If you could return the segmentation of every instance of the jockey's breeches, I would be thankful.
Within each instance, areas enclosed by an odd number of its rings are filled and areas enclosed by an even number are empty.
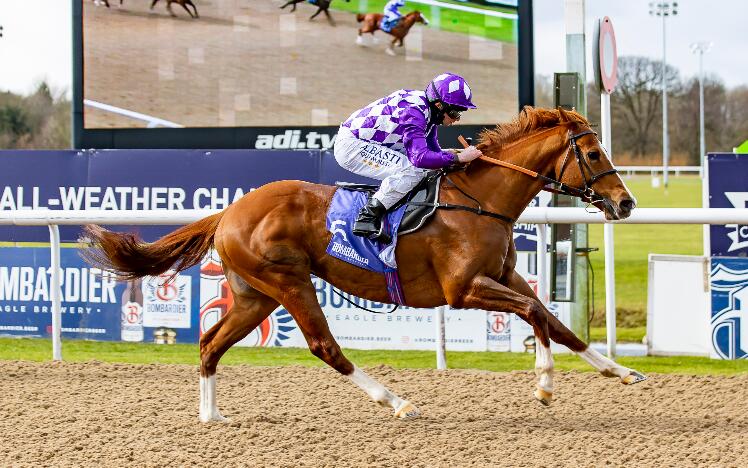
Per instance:
[[[383,204],[388,209],[398,202],[426,176],[429,170],[414,167],[404,154],[381,145],[361,140],[354,137],[342,136],[340,131],[334,145],[334,155],[340,166],[356,174],[375,179],[382,180],[379,190],[372,196]]]

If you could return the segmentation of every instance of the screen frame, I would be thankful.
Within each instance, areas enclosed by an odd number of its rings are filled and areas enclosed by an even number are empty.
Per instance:
[[[280,135],[290,130],[300,130],[301,135],[316,132],[334,136],[339,126],[308,127],[302,126],[274,127],[220,127],[152,128],[85,129],[84,124],[84,97],[83,4],[83,0],[70,0],[72,4],[73,66],[72,121],[72,149],[254,149],[259,136]],[[517,9],[519,18],[518,33],[518,96],[519,110],[525,105],[534,105],[534,58],[532,0],[519,0]],[[444,127],[440,129],[439,138],[441,144],[446,147],[455,147],[457,135],[474,137],[486,126],[478,125],[459,125],[452,127]]]

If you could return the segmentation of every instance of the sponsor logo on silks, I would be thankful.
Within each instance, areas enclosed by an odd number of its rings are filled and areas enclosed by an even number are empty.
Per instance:
[[[334,242],[332,246],[332,252],[342,255],[357,262],[361,264],[368,265],[370,260],[360,255],[351,247],[345,245],[338,242]]]
[[[748,225],[729,224],[724,227],[734,230],[726,235],[732,242],[727,252],[731,252],[748,247]],[[748,192],[725,192],[725,195],[735,208],[748,208]]]
[[[347,235],[342,227],[347,225],[346,221],[340,220],[336,220],[331,223],[330,228],[330,232],[334,235],[339,234],[344,241],[348,242]]]
[[[280,134],[264,134],[258,135],[255,144],[255,149],[328,149],[332,148],[337,134],[320,133],[316,131],[310,131],[302,134],[302,130],[290,130],[290,129]]]
[[[725,306],[718,311],[714,312],[711,320],[712,328],[712,341],[714,350],[718,356],[724,359],[748,359],[748,269],[734,270],[721,263],[717,263],[711,273],[712,306]]]
[[[221,319],[230,309],[234,305],[233,297],[228,282],[223,273],[220,259],[214,251],[204,258],[200,269],[201,283],[200,332],[201,336]],[[245,338],[239,344],[246,346],[282,346],[283,342],[290,338],[290,332],[296,328],[296,324],[286,309],[280,308],[266,319]]]

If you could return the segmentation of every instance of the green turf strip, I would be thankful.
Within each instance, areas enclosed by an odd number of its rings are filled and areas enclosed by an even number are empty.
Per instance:
[[[96,361],[138,364],[186,364],[197,365],[199,361],[198,346],[193,344],[161,345],[141,343],[122,343],[63,340],[63,359],[73,362]],[[698,357],[638,357],[618,359],[620,363],[643,372],[726,375],[748,373],[748,360],[724,361]],[[235,347],[230,349],[221,361],[223,365],[283,366],[289,365],[320,366],[324,365],[306,349],[294,348],[253,348]],[[519,370],[533,370],[535,355],[520,353],[462,352],[447,352],[448,366],[454,369],[475,369],[500,372]],[[435,368],[435,353],[429,351],[345,350],[346,356],[358,365],[364,367],[387,365],[396,368]],[[28,339],[0,338],[0,360],[47,361],[51,360],[51,341],[46,339]],[[557,370],[594,371],[591,367],[576,356],[567,354],[556,354],[554,358]]]
[[[648,257],[650,253],[665,254],[702,255],[702,225],[616,225],[614,229],[615,253],[616,299],[619,325],[630,327],[644,327],[646,320],[648,265]],[[624,180],[637,199],[639,207],[655,208],[682,207],[702,207],[701,180],[698,176],[683,176],[670,178],[670,186],[667,192],[662,188],[651,188],[651,176],[630,176]],[[590,255],[595,274],[595,307],[598,317],[591,323],[598,326],[604,324],[605,292],[603,242],[603,225],[589,225],[589,246],[601,248]]]
[[[512,19],[487,16],[477,13],[454,10],[447,8],[434,7],[410,1],[406,6],[400,10],[404,15],[413,10],[420,10],[430,22],[427,27],[453,32],[483,37],[494,40],[516,44],[517,40],[518,20]],[[352,0],[348,2],[337,0],[331,4],[331,10],[336,10],[354,13],[367,13],[376,12],[381,13],[387,0]],[[516,11],[510,8],[490,7],[475,4],[445,0],[439,0],[445,3],[451,3],[481,9],[516,14]],[[381,31],[376,34],[383,34]],[[308,10],[312,12],[316,10]]]

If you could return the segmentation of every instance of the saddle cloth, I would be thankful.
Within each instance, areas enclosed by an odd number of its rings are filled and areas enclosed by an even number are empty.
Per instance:
[[[397,25],[399,22],[401,18],[395,18],[391,19],[383,18],[381,21],[379,26],[382,31],[388,33],[392,31]]]
[[[385,231],[393,238],[389,245],[352,234],[352,230],[356,217],[369,198],[379,187],[374,185],[339,183],[326,217],[326,226],[332,237],[327,248],[328,254],[346,262],[365,269],[383,274],[386,279],[390,297],[395,303],[405,304],[398,274],[395,253],[398,237],[418,230],[436,210],[435,202],[438,200],[440,173],[434,173],[426,178],[399,203],[390,209],[383,221]]]

